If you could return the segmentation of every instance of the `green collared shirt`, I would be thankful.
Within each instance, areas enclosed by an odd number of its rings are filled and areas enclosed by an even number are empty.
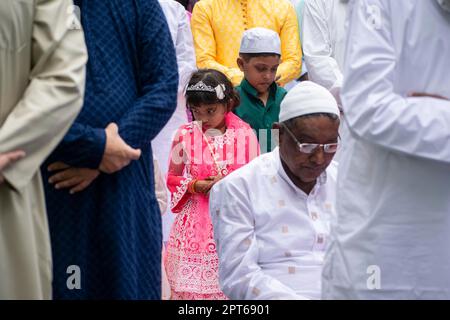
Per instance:
[[[251,126],[255,131],[261,146],[261,152],[263,153],[272,151],[276,146],[271,146],[272,139],[271,136],[271,131],[273,123],[279,121],[280,105],[287,92],[286,90],[280,87],[274,82],[269,89],[270,91],[266,106],[258,96],[258,93],[254,87],[245,79],[236,88],[240,95],[241,102],[238,108],[235,109],[234,113]]]

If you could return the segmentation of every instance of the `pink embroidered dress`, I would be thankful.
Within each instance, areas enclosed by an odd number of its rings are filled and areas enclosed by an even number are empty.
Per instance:
[[[220,289],[218,279],[218,259],[213,234],[213,228],[209,214],[209,196],[202,194],[193,194],[188,191],[188,184],[195,179],[202,180],[206,178],[220,175],[225,176],[246,164],[259,154],[259,147],[257,139],[251,127],[235,115],[229,111],[225,117],[227,131],[222,135],[208,135],[209,131],[205,133],[197,122],[192,122],[179,128],[172,145],[172,155],[170,160],[167,184],[172,196],[171,203],[172,212],[177,213],[169,238],[165,260],[167,274],[172,291],[172,299],[192,300],[227,299]]]

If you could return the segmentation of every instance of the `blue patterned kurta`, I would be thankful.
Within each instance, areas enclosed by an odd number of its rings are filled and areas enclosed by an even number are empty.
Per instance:
[[[175,109],[178,80],[176,57],[166,22],[157,0],[74,0],[81,9],[82,24],[85,32],[89,55],[85,103],[81,113],[63,141],[43,167],[54,264],[54,299],[159,299],[161,287],[160,280],[161,260],[161,218],[155,197],[152,160],[151,141],[163,127]],[[50,162],[61,161],[76,167],[98,168],[102,157],[106,141],[104,130],[110,122],[117,122],[121,136],[131,146],[142,149],[142,157],[114,175],[101,174],[87,190],[75,195],[69,195],[68,190],[58,191],[46,182],[49,177],[45,169]],[[67,268],[72,265],[79,266],[81,271],[81,289],[68,290],[66,281],[73,272],[67,274]]]

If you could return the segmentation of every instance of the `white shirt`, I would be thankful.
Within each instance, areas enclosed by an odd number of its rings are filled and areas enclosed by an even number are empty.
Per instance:
[[[338,299],[354,298],[369,299],[417,299],[450,298],[450,102],[433,98],[412,98],[407,95],[412,92],[422,92],[450,97],[450,13],[444,11],[436,1],[410,0],[395,1],[385,0],[360,0],[351,2],[350,20],[342,96],[346,122],[349,126],[350,133],[343,145],[338,182],[337,223],[332,225],[332,236],[335,240],[329,248],[323,274],[323,292],[325,298]]]
[[[335,186],[337,170],[336,163],[332,163],[327,170],[319,179],[309,196],[294,185],[282,167],[278,147],[272,152],[261,156],[228,176],[213,188],[210,198],[210,209],[219,259],[219,279],[223,292],[232,299],[319,299],[321,295],[321,272],[325,249],[327,245],[331,218],[334,214]]]
[[[188,17],[185,9],[181,4],[173,0],[158,0],[161,6],[165,15],[176,50],[179,78],[178,97],[176,110],[167,124],[152,142],[154,154],[160,166],[162,174],[166,177],[168,169],[169,158],[172,140],[177,129],[182,125],[188,122],[186,110],[186,100],[184,96],[184,89],[189,81],[192,73],[196,71],[196,61],[192,34]],[[175,216],[167,209],[168,214],[163,217],[163,230],[164,240],[167,240]]]
[[[345,25],[347,14],[348,0],[305,0],[303,12],[302,28],[302,32],[304,59],[308,69],[308,75],[310,80],[323,86],[331,92],[340,103],[339,94],[342,85],[343,77],[342,72],[345,44]]]
[[[196,66],[195,51],[193,43],[193,38],[189,19],[187,15],[187,12],[181,4],[174,0],[157,0],[161,6],[167,21],[173,41],[175,46],[180,80],[179,83],[179,90],[184,94],[184,89],[187,84],[188,83],[193,72],[197,70]]]
[[[301,2],[304,0],[290,0],[290,1],[293,5],[295,7]]]

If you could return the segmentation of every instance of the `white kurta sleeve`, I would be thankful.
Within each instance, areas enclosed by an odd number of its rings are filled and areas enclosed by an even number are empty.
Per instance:
[[[33,29],[32,50],[32,68],[29,84],[22,98],[14,108],[0,129],[0,152],[16,150],[23,150],[27,153],[25,158],[5,169],[2,173],[9,184],[15,188],[20,189],[27,184],[36,173],[42,163],[64,136],[80,110],[83,102],[85,81],[85,69],[87,55],[82,28],[73,28],[74,16],[70,8],[72,1],[58,0],[37,0]]]
[[[330,35],[331,33],[329,29],[333,27],[328,24],[327,17],[331,14],[327,12],[326,3],[324,3],[332,0],[309,0],[305,2],[303,12],[302,33],[304,57],[308,70],[308,75],[310,80],[323,86],[331,92],[338,98],[343,79],[342,73],[337,62],[334,57]]]
[[[426,97],[414,98],[403,96],[395,91],[395,81],[403,81],[396,78],[396,69],[401,62],[396,57],[392,27],[395,22],[395,12],[390,12],[390,0],[359,0],[352,3],[349,32],[347,40],[345,78],[342,95],[345,118],[353,134],[371,143],[390,150],[419,157],[450,163],[450,101]]]
[[[235,184],[231,181],[223,181],[212,188],[210,199],[210,212],[214,228],[214,233],[219,259],[219,279],[222,291],[231,299],[236,300],[273,300],[277,299],[290,300],[304,299],[293,290],[274,278],[266,274],[258,264],[259,248],[254,226],[254,217],[252,212],[249,198],[243,186]]]
[[[179,19],[178,18],[179,23],[178,27],[177,38],[175,44],[178,65],[179,77],[179,90],[184,91],[185,87],[189,81],[192,73],[196,71],[196,61],[195,52],[192,33],[189,20],[183,6],[178,13]]]
[[[166,212],[168,205],[168,192],[166,186],[165,180],[159,166],[159,164],[155,157],[153,160],[154,173],[155,185],[155,195],[162,215]]]

